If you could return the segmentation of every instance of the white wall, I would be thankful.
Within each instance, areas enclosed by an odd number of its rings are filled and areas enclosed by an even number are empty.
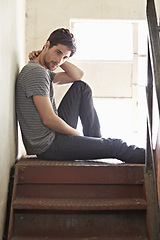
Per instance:
[[[0,0],[0,105],[1,103],[0,112],[0,240],[2,237],[4,226],[6,206],[8,189],[8,185],[10,170],[15,161],[17,152],[17,140],[15,112],[15,84],[17,73],[24,63],[24,42],[25,10],[25,0]]]
[[[160,1],[159,0],[155,0],[156,9],[158,18],[160,19]]]
[[[51,32],[57,28],[62,27],[70,28],[70,19],[110,19],[133,20],[145,20],[145,15],[146,1],[144,0],[138,1],[140,0],[111,0],[99,0],[101,1],[93,0],[33,0],[27,0],[27,6],[26,10],[27,14],[26,29],[26,57],[31,50],[41,49],[47,38]],[[112,70],[107,72],[107,82],[106,79],[106,71],[103,71],[103,68],[96,72],[98,75],[101,71],[101,75],[97,80],[95,74],[93,80],[90,68],[94,69],[93,64],[88,62],[86,63],[73,62],[80,66],[85,71],[86,75],[85,81],[89,82],[93,90],[93,95],[100,97],[109,97],[116,93],[115,89],[117,88],[120,92],[114,97],[121,97],[125,92],[125,96],[130,96],[131,90],[131,80],[127,77],[132,75],[132,68],[126,64],[125,69],[127,69],[127,74],[124,74],[124,68],[116,65],[117,70],[117,74],[113,80],[113,68],[115,68],[115,64],[111,66],[111,64],[107,65],[108,70]],[[56,90],[56,102],[59,103],[61,97],[66,89],[66,87],[57,87]],[[108,81],[114,83],[116,84],[108,84]],[[101,62],[98,68],[103,65]],[[101,89],[107,89],[107,91],[104,91]],[[119,76],[123,76],[120,79]],[[106,88],[106,84],[109,86]],[[127,87],[122,87],[122,85]],[[117,87],[117,83],[119,84]]]
[[[70,19],[74,18],[95,19],[114,19],[145,20],[145,0],[120,0],[122,1],[116,0],[80,0],[27,0],[27,10],[26,8],[27,16],[26,35],[27,43],[26,47],[27,53],[34,49],[40,48],[50,33],[57,28],[62,27],[70,28]]]

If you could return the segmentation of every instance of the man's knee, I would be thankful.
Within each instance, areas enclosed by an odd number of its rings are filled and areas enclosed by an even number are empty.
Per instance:
[[[91,88],[86,82],[79,80],[80,81],[75,81],[73,84],[73,86],[77,88],[79,90],[83,92],[90,91],[88,92],[92,92]]]

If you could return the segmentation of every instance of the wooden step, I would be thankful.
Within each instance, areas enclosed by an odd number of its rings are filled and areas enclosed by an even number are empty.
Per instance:
[[[107,199],[109,200],[103,199],[48,199],[40,198],[42,199],[36,198],[17,198],[13,203],[13,208],[16,209],[45,210],[142,210],[146,209],[147,204],[145,200],[143,199]]]
[[[55,240],[64,239],[73,239],[71,240],[80,239],[90,239],[94,240],[107,239],[113,239],[130,240],[133,236],[135,240],[136,239],[145,239],[147,234],[146,231],[146,227],[145,223],[146,219],[146,210],[108,211],[89,211],[85,210],[77,211],[64,210],[57,211],[45,210],[46,211],[38,210],[23,210],[15,209],[15,217],[14,221],[13,234],[12,236],[17,237],[22,237],[19,239],[23,239],[23,237],[35,239],[40,239],[38,238]]]
[[[15,169],[14,191],[12,202],[12,214],[10,227],[9,240],[39,240],[43,239],[56,240],[68,239],[77,240],[123,240],[133,240],[146,239],[146,218],[147,206],[144,182],[144,165],[128,164],[120,164],[116,165],[93,161],[65,161],[61,162],[55,161],[44,161],[33,158],[28,160],[27,158],[21,160],[16,164]]]
[[[144,237],[140,236],[134,237],[130,236],[129,238],[124,236],[122,237],[109,237],[105,238],[107,237],[103,238],[104,237],[97,238],[99,237],[93,238],[94,237],[87,238],[89,237],[85,238],[86,237],[80,238],[60,238],[60,240],[148,240],[148,238],[143,236]],[[35,237],[36,238],[32,237],[23,237],[19,236],[21,237],[14,237],[10,240],[58,240],[56,236],[56,238],[53,237],[51,238],[37,237],[39,238]]]
[[[141,198],[145,199],[146,197],[145,198],[144,186],[141,184],[75,184],[53,184],[55,183],[49,184],[37,184],[33,183],[35,184],[18,184],[16,190],[16,197],[19,198],[44,198],[61,199],[59,198],[66,199],[95,199],[99,198],[100,199],[131,198],[136,198],[140,199]]]
[[[90,184],[106,184],[104,183],[111,184],[143,184],[144,178],[144,165],[128,164],[122,164],[116,165],[100,163],[101,162],[73,161],[66,161],[62,162],[58,161],[46,161],[34,160],[30,161],[24,160],[20,160],[16,165],[16,180],[18,184],[37,183],[37,184],[41,183],[46,184],[54,183],[61,184],[65,183]]]

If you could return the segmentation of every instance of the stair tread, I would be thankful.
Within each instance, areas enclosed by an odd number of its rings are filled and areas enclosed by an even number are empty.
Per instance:
[[[147,205],[146,201],[143,199],[137,199],[139,198],[132,199],[128,198],[128,199],[80,199],[59,199],[39,198],[17,198],[16,200],[15,198],[13,205],[14,209],[20,209],[49,210],[135,210],[133,209],[141,210],[146,209]]]
[[[19,236],[11,238],[11,240],[45,240],[43,239],[52,240],[58,240],[57,236],[56,238],[52,237],[53,238],[48,237],[44,238],[46,237],[26,237]],[[139,236],[133,237],[135,236],[130,236],[129,238],[127,237],[121,236],[123,237],[107,237],[107,240],[129,240],[127,239],[132,240],[147,240],[148,238],[143,236]],[[84,238],[86,237],[81,238],[77,237],[79,238],[75,238],[73,239],[76,240],[94,240],[92,239],[99,240],[106,240],[106,237],[102,237],[98,238],[99,237]],[[64,240],[70,240],[74,238],[64,238],[66,239]],[[58,239],[63,240],[65,239],[60,238]]]
[[[117,163],[116,164],[113,160],[115,159],[104,159],[80,160],[74,160],[76,161],[68,160],[64,161],[54,160],[54,161],[38,159],[37,156],[29,155],[31,156],[27,155],[23,157],[15,164],[18,166],[28,166],[28,165],[32,166],[36,165],[37,166],[74,166],[107,166],[118,167],[116,166],[122,167],[126,167],[131,166],[129,167],[134,167],[138,166],[143,168],[144,166],[144,164],[136,164],[130,163],[132,164],[126,163],[124,165],[124,163],[120,161]]]

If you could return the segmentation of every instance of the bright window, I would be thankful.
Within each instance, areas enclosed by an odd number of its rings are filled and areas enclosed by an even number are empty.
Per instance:
[[[118,60],[124,60],[128,61],[133,59],[133,28],[131,22],[100,20],[71,20],[71,27],[77,42],[77,51],[74,58],[78,60],[107,60],[111,61]]]

